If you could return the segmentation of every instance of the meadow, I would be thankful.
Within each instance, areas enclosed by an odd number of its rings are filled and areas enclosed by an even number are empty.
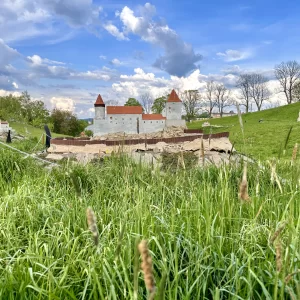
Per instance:
[[[50,170],[38,164],[30,157],[24,158],[1,147],[0,159],[0,299],[148,299],[143,273],[139,266],[141,262],[137,246],[142,239],[146,239],[152,257],[156,291],[155,299],[300,299],[300,249],[299,236],[300,230],[299,181],[300,168],[298,164],[285,161],[277,163],[276,171],[267,164],[248,164],[248,180],[250,201],[243,201],[238,198],[239,186],[243,171],[241,167],[236,166],[182,169],[162,172],[136,163],[121,155],[94,162],[84,167],[67,160],[60,167]],[[89,206],[94,211],[99,234],[97,247],[87,225],[86,210]]]
[[[213,133],[227,131],[230,133],[230,139],[237,150],[256,159],[265,160],[273,157],[290,159],[295,143],[300,143],[300,138],[299,134],[300,128],[300,122],[297,122],[298,115],[300,110],[300,102],[297,103],[252,113],[242,114],[244,133],[244,137],[242,133],[239,121],[238,116],[229,117],[225,117],[217,119],[212,119],[200,121],[196,121],[187,124],[190,129],[202,129],[202,124],[207,121],[212,125],[216,125],[221,127],[203,127],[205,133]]]

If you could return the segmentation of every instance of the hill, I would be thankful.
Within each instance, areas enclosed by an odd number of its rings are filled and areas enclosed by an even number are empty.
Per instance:
[[[18,133],[27,137],[33,137],[40,138],[43,133],[45,133],[44,129],[34,127],[30,125],[17,122],[10,122],[10,127]],[[54,137],[67,136],[65,135],[57,134],[52,132],[51,133],[52,137]]]
[[[300,128],[300,123],[297,122],[298,115],[300,108],[300,103],[297,103],[288,105],[253,113],[242,114],[243,126],[244,126],[245,144],[244,143],[241,127],[239,123],[238,116],[220,118],[193,122],[188,124],[188,128],[195,129],[201,129],[203,123],[208,121],[212,125],[222,126],[217,128],[209,127],[203,127],[205,133],[213,133],[225,131],[230,132],[230,139],[236,149],[239,151],[252,156],[258,159],[267,159],[273,157],[278,157],[284,147],[287,136],[292,125],[292,130],[287,143],[285,158],[290,158],[295,144],[300,142],[300,138],[299,134]]]

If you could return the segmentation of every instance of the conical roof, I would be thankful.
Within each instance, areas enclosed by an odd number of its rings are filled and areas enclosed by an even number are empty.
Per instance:
[[[169,96],[168,100],[166,101],[169,102],[182,102],[179,98],[177,94],[174,89],[173,89],[170,95]]]
[[[94,104],[95,108],[97,106],[105,106],[105,105],[102,98],[100,94],[99,94],[97,98],[95,103]]]

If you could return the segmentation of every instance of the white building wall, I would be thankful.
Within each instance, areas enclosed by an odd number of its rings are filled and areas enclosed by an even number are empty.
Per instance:
[[[175,126],[181,126],[185,127],[186,125],[185,120],[184,120],[181,118],[182,114],[182,106],[183,108],[182,102],[167,102],[164,111],[164,113],[167,119],[166,122],[166,127]]]
[[[98,119],[105,119],[105,107],[95,107],[95,118]]]
[[[101,135],[109,133],[122,132],[124,132],[132,134],[136,134],[137,132],[137,119],[139,119],[139,126],[141,126],[142,115],[140,114],[118,114],[110,115],[112,114],[107,114],[105,119],[94,119],[94,124],[87,127],[88,130],[92,130],[94,134],[94,136]]]
[[[0,123],[0,133],[6,132],[5,133],[9,131],[10,130],[12,130],[12,128],[10,128],[8,123]]]
[[[182,112],[182,103],[180,102],[168,102],[166,103],[165,112],[165,117],[170,120],[181,120]]]
[[[140,123],[140,133],[151,133],[161,131],[165,128],[166,123],[165,120],[142,120]]]

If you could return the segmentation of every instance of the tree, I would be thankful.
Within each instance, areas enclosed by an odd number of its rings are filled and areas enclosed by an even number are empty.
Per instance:
[[[300,81],[297,81],[295,84],[293,91],[293,99],[298,102],[300,102]]]
[[[216,83],[213,81],[208,81],[210,82],[206,82],[206,88],[205,86],[206,94],[206,99],[208,100],[209,108],[210,109],[208,111],[210,116],[212,113],[213,108],[217,105],[215,97]]]
[[[153,113],[157,114],[161,114],[166,105],[167,99],[167,97],[166,96],[162,96],[160,97],[155,99],[154,101],[151,109]]]
[[[242,100],[241,106],[245,106],[246,113],[249,112],[250,104],[251,101],[250,88],[251,74],[241,74],[237,82],[237,89],[238,87],[242,96],[241,100]]]
[[[126,106],[141,106],[140,102],[134,98],[129,98],[125,104],[123,105]]]
[[[275,75],[279,82],[282,88],[280,92],[282,92],[286,95],[287,104],[291,104],[294,101],[293,96],[293,91],[295,87],[297,81],[300,77],[300,66],[298,62],[294,61],[289,61],[287,62],[283,62],[280,64],[275,66]]]
[[[250,77],[250,95],[251,97],[254,101],[257,107],[258,111],[260,111],[263,103],[267,100],[269,99],[270,93],[270,92],[267,86],[267,78],[261,74],[253,73]]]
[[[73,136],[77,136],[78,135],[87,127],[88,123],[87,121],[77,119],[76,115],[69,111],[64,110],[54,109],[51,113],[51,118],[53,125],[53,131],[57,133],[69,135]]]
[[[145,113],[148,114],[152,113],[151,112],[151,109],[153,105],[154,102],[153,99],[152,95],[150,93],[146,93],[140,96],[141,104]]]
[[[186,120],[189,121],[195,118],[196,118],[197,115],[200,108],[199,109],[199,104],[201,99],[201,95],[200,95],[198,90],[187,90],[182,93],[181,92],[181,97],[180,97],[183,103],[184,108],[186,112]]]
[[[215,93],[214,93],[216,100],[216,105],[218,109],[220,116],[221,117],[222,117],[224,112],[224,108],[231,105],[230,96],[231,92],[223,85],[225,84],[216,84]]]

